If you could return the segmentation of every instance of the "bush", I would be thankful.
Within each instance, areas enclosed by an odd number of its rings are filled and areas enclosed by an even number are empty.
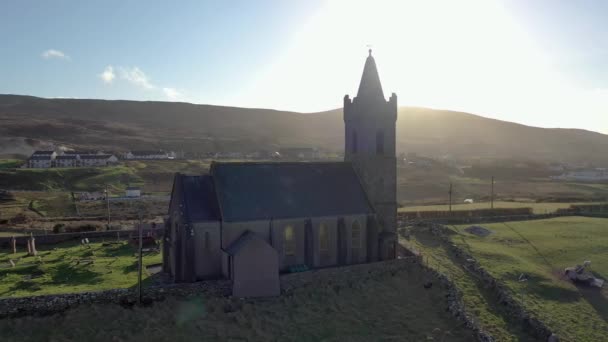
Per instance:
[[[21,224],[26,223],[30,220],[29,219],[25,214],[21,213],[20,213],[9,219],[9,224]]]
[[[65,224],[61,223],[60,223],[53,225],[53,233],[57,234],[60,233],[65,233],[66,231],[66,229]]]
[[[70,226],[66,227],[66,232],[86,232],[102,230],[102,226],[101,226],[97,224],[89,223],[85,223],[87,224],[83,224],[72,226]]]
[[[10,192],[2,190],[0,190],[0,202],[3,202],[14,201],[15,199],[14,195]]]

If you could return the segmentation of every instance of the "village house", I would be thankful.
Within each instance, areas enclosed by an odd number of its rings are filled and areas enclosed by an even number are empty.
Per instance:
[[[54,167],[62,168],[67,167],[75,167],[79,166],[80,161],[78,155],[60,155],[55,158],[55,162]]]
[[[147,151],[143,150],[141,151],[130,151],[123,155],[124,159],[131,160],[159,160],[174,159],[176,155],[172,152],[168,152],[160,150],[153,150]]]
[[[35,151],[28,159],[26,164],[28,168],[49,168],[53,166],[55,158],[57,157],[57,153],[54,151]]]
[[[111,165],[117,163],[118,159],[114,155],[102,154],[97,154],[93,155],[80,155],[79,158],[80,162],[80,166],[87,167],[101,167]]]
[[[208,175],[192,176],[175,174],[163,249],[163,266],[175,282],[192,282],[205,279],[226,278],[231,280],[233,295],[239,297],[273,296],[280,294],[279,273],[318,268],[356,264],[396,258],[396,175],[395,134],[397,114],[397,98],[394,92],[388,101],[384,97],[375,62],[370,52],[366,61],[357,96],[351,100],[348,95],[344,97],[345,157],[343,162],[213,162]]]

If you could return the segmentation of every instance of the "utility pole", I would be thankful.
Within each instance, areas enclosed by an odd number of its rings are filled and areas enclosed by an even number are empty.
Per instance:
[[[138,304],[142,305],[142,281],[143,261],[143,255],[142,257],[143,249],[143,226],[142,213],[140,208],[139,215],[139,251],[138,274]]]
[[[452,184],[450,181],[449,194],[449,212],[451,215],[452,209]]]
[[[105,188],[107,207],[107,222],[108,230],[110,230],[111,221],[110,212],[110,200],[109,198],[110,196],[108,188],[108,186],[106,183],[106,190]]]
[[[494,176],[492,176],[491,179],[491,209],[494,209]]]

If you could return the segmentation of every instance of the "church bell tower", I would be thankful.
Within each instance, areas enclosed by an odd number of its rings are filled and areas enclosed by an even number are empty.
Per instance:
[[[352,163],[363,184],[369,198],[376,212],[378,221],[379,255],[381,259],[395,258],[397,200],[396,202],[396,140],[397,96],[393,93],[387,102],[384,96],[375,61],[370,50],[364,68],[357,95],[352,99],[346,94],[344,98],[345,146],[345,160]]]

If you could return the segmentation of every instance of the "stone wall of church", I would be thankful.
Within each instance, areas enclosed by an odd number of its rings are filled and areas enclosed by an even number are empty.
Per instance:
[[[194,249],[195,261],[194,263],[196,279],[198,280],[211,279],[217,278],[221,276],[221,264],[222,253],[220,243],[220,226],[219,222],[203,222],[193,224],[194,232]]]

